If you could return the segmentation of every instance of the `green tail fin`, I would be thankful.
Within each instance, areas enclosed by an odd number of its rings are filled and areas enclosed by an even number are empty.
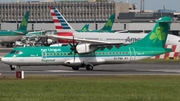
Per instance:
[[[153,30],[147,35],[142,39],[138,41],[133,43],[133,45],[149,47],[164,47],[164,46],[166,42],[167,36],[170,29],[170,23],[172,22],[172,18],[170,17],[162,17],[161,19],[160,17],[158,21],[157,21],[155,26]]]
[[[104,26],[101,30],[111,30],[114,22],[115,16],[115,14],[112,14]]]
[[[85,24],[83,28],[79,31],[84,32],[88,31],[89,27],[89,24]]]
[[[26,31],[27,29],[28,21],[29,15],[29,11],[26,11],[26,14],[25,14],[23,19],[21,23],[19,29],[18,27],[18,31]]]

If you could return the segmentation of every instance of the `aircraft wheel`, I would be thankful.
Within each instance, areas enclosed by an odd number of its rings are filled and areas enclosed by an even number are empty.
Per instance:
[[[86,70],[93,70],[93,65],[87,65],[86,68]]]
[[[79,67],[72,67],[73,70],[79,70]]]
[[[12,71],[15,70],[15,66],[14,68],[11,64],[10,67],[10,68]]]

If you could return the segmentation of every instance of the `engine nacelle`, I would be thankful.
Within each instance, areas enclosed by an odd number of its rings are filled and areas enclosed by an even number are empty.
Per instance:
[[[51,39],[47,39],[48,44],[52,44],[53,42],[53,40]]]
[[[83,53],[87,53],[95,51],[97,48],[98,47],[90,47],[90,44],[79,44],[81,45],[77,45],[76,49],[78,53],[81,53],[79,54]]]

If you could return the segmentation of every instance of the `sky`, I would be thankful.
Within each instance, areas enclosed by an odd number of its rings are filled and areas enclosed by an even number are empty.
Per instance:
[[[164,5],[166,9],[176,10],[176,11],[180,12],[180,0],[144,0],[145,2],[145,10],[154,10],[163,9],[163,7]],[[137,9],[140,9],[140,0],[113,0],[116,1],[120,1],[124,2],[129,1],[130,3],[135,4],[137,5]],[[0,2],[15,2],[18,0],[0,0]],[[39,1],[37,0],[20,0],[23,1]],[[44,0],[38,0],[41,1],[46,1]],[[61,1],[59,0],[54,0],[57,1]]]

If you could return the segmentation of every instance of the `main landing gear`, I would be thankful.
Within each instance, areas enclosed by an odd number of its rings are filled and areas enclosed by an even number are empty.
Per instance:
[[[89,64],[90,65],[86,65],[86,70],[93,70],[93,65]]]
[[[79,70],[79,67],[72,67],[73,70]]]
[[[85,70],[93,70],[93,65],[91,64],[90,64],[83,66],[87,69]],[[72,67],[73,70],[79,70],[80,67]]]

